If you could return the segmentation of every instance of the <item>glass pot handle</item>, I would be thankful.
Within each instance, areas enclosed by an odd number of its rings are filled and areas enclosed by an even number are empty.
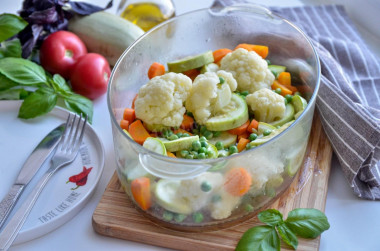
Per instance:
[[[153,175],[161,178],[170,179],[188,179],[193,178],[206,171],[213,166],[206,164],[200,164],[199,161],[172,160],[162,159],[148,153],[139,153],[139,161],[142,167],[149,173]]]
[[[268,16],[272,18],[276,18],[268,8],[267,8],[257,4],[249,3],[247,1],[241,0],[243,1],[220,0],[215,0],[213,4],[210,9],[213,14],[223,14],[237,12],[244,12],[248,13],[259,14],[264,16]]]

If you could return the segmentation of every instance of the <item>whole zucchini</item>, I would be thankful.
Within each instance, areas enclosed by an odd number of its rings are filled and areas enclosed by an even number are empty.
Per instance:
[[[97,12],[87,16],[78,16],[70,19],[68,29],[80,37],[80,38],[85,44],[89,52],[93,52],[98,53],[104,56],[112,66],[114,65],[125,49],[144,33],[143,30],[134,24],[120,17],[110,13],[104,12]]]

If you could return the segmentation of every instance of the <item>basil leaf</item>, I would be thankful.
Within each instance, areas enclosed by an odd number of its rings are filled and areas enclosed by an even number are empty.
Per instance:
[[[311,208],[301,208],[299,209],[295,209],[288,213],[288,217],[285,222],[288,228],[297,235],[304,238],[315,238],[319,236],[319,235],[330,227],[328,220],[324,213],[319,210]]]
[[[46,88],[41,88],[36,91],[32,93],[25,99],[20,108],[18,116],[19,118],[28,119],[36,117],[45,114],[49,112],[53,109],[57,102],[57,94],[53,92],[53,91]]]
[[[83,114],[88,116],[88,121],[91,125],[93,117],[93,106],[92,101],[80,95],[76,94],[71,94],[69,95],[65,95],[64,97],[64,101],[67,108],[72,111],[78,114]]]
[[[5,13],[0,15],[0,42],[4,41],[10,38],[18,33],[26,27],[28,23],[20,17],[16,15],[12,14]]]
[[[0,58],[9,57],[14,57],[21,58],[22,48],[19,39],[12,39],[14,40],[6,41],[1,43],[0,52]]]
[[[240,240],[237,245],[235,250],[238,251],[254,250],[257,251],[280,251],[280,240],[274,227],[266,226],[258,226],[249,229],[245,232]]]
[[[263,211],[258,214],[258,218],[261,222],[265,223],[270,226],[276,226],[282,222],[283,222],[283,216],[278,210],[274,209],[269,209],[264,211]]]
[[[289,229],[285,223],[281,223],[277,226],[277,230],[281,238],[284,242],[290,246],[295,250],[297,249],[298,244],[298,240],[295,234]]]
[[[67,93],[71,93],[71,90],[66,81],[63,77],[58,74],[54,74],[53,79],[53,86],[55,90],[60,92]]]
[[[0,91],[8,89],[12,87],[17,86],[17,83],[14,82],[5,77],[4,75],[0,74]]]
[[[21,85],[34,85],[43,84],[47,82],[46,75],[44,69],[40,66],[28,60],[20,58],[2,58],[0,61],[0,73],[9,79]]]
[[[0,100],[18,100],[23,98],[28,95],[28,92],[26,90],[22,89],[10,89],[8,90],[0,91]]]

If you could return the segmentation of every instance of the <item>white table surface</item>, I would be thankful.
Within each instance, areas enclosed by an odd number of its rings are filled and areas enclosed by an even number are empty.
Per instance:
[[[114,156],[110,122],[105,95],[94,102],[94,117],[93,126],[104,144],[106,156],[106,162],[103,175],[93,196],[88,204],[71,220],[51,233],[34,240],[13,246],[11,250],[102,250],[166,250],[162,248],[101,236],[94,232],[91,223],[91,217],[116,167]],[[343,250],[347,251],[366,250],[380,250],[380,243],[378,239],[380,231],[380,203],[359,199],[354,195],[345,179],[335,156],[333,158],[326,207],[326,214],[332,227],[321,236],[320,250]],[[351,17],[372,50],[380,57],[380,30],[373,30],[373,23],[380,24],[380,17],[374,14],[376,8],[380,8],[379,0],[358,1],[351,0],[270,0],[265,2],[269,6],[292,6],[308,4],[319,4],[340,3],[345,4]],[[180,14],[189,11],[210,6],[213,0],[173,0],[176,7],[176,13]],[[1,0],[0,13],[6,12],[15,13],[21,7],[21,0]],[[107,0],[92,0],[91,2],[104,5]],[[115,11],[119,1],[115,1],[114,7],[110,11]],[[262,3],[262,1],[252,0],[252,2]],[[0,176],[0,180],[6,178]]]

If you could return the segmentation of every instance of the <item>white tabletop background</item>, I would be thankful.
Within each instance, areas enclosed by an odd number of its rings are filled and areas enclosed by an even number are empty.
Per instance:
[[[11,250],[57,250],[141,250],[166,250],[162,248],[101,236],[94,231],[91,224],[91,217],[116,167],[114,155],[111,127],[106,100],[106,95],[94,101],[94,117],[93,126],[100,137],[105,147],[106,161],[103,175],[93,196],[90,201],[77,216],[62,226],[50,233],[37,239],[17,245],[12,246]],[[354,195],[345,179],[335,156],[332,160],[332,165],[325,212],[332,227],[322,235],[320,247],[320,251],[335,250],[355,251],[360,250],[372,251],[380,250],[379,234],[380,230],[380,202],[361,200]],[[371,49],[380,57],[380,29],[378,25],[380,21],[380,0],[365,0],[359,1],[353,0],[270,0],[264,3],[269,6],[296,6],[312,4],[328,4],[339,3],[345,5],[350,16]],[[173,0],[176,8],[176,15],[181,14],[192,10],[209,7],[213,0]],[[8,12],[15,13],[21,8],[21,0],[1,0],[0,13]],[[107,0],[93,0],[89,2],[104,6]],[[110,12],[115,12],[119,1],[116,0]],[[263,1],[251,0],[253,2],[263,4]]]

